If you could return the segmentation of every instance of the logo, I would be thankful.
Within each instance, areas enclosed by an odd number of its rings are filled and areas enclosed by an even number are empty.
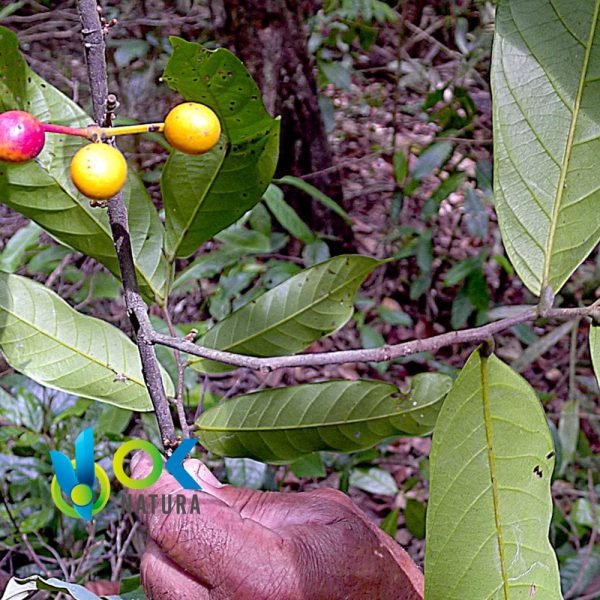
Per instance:
[[[110,495],[110,482],[106,471],[99,465],[94,462],[94,437],[92,428],[87,428],[78,435],[75,442],[75,460],[70,459],[60,451],[51,451],[50,456],[55,474],[51,484],[51,496],[56,506],[66,515],[73,518],[82,518],[88,522],[107,505]],[[138,490],[144,489],[154,484],[159,478],[163,470],[163,460],[160,451],[150,442],[143,440],[130,440],[121,445],[113,456],[113,468],[116,479],[126,488]],[[197,441],[193,439],[184,439],[164,465],[167,470],[185,490],[201,490],[200,486],[185,470],[182,463]],[[144,479],[134,479],[125,473],[123,465],[125,457],[134,450],[142,451],[148,454],[152,462],[152,469]],[[100,491],[94,493],[96,486]],[[72,504],[66,501],[65,495]]]

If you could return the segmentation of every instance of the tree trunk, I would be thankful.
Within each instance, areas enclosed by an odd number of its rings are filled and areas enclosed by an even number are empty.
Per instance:
[[[221,14],[215,15],[215,22],[220,42],[231,50],[245,63],[260,87],[267,110],[274,116],[281,115],[282,131],[278,173],[299,176],[322,171],[332,166],[332,156],[320,110],[312,58],[308,52],[302,2],[295,0],[222,0]],[[348,228],[338,217],[290,188],[285,194],[305,220],[322,230],[325,223],[330,225],[330,231],[343,238],[348,236]],[[310,179],[311,183],[339,202],[343,199],[339,175],[333,171],[328,171]]]

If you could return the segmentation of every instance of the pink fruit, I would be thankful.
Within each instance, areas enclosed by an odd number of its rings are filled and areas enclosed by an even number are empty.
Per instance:
[[[0,160],[17,163],[31,160],[37,156],[44,147],[45,133],[42,124],[32,115],[23,111],[14,110],[0,114]]]

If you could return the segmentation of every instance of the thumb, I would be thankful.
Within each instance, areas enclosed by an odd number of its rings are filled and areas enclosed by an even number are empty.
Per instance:
[[[165,469],[154,484],[142,490],[129,489],[131,507],[147,530],[150,537],[166,557],[189,573],[206,587],[216,586],[224,577],[223,564],[232,572],[227,574],[234,580],[248,576],[249,568],[257,572],[264,570],[269,563],[269,552],[282,541],[278,535],[250,519],[243,519],[237,510],[216,496],[229,486],[223,486],[200,461],[190,460],[185,462],[186,470],[202,485],[202,491],[184,489]],[[132,478],[141,479],[147,476],[153,468],[151,458],[146,453],[139,453],[132,458],[131,473]],[[253,549],[252,556],[248,557],[244,547]]]
[[[192,477],[200,485],[202,489],[213,490],[223,487],[223,485],[201,461],[197,459],[186,459],[183,464],[185,469]],[[141,451],[136,453],[132,458],[131,463],[131,476],[135,479],[142,479],[146,477],[152,469],[153,464],[151,459],[145,452]],[[174,487],[173,491],[177,491],[181,490],[181,486],[175,479],[171,477]]]

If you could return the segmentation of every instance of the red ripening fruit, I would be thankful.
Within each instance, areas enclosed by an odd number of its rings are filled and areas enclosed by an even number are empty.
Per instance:
[[[0,160],[16,163],[29,161],[38,156],[44,146],[45,134],[42,124],[32,115],[23,111],[14,110],[0,114]]]

